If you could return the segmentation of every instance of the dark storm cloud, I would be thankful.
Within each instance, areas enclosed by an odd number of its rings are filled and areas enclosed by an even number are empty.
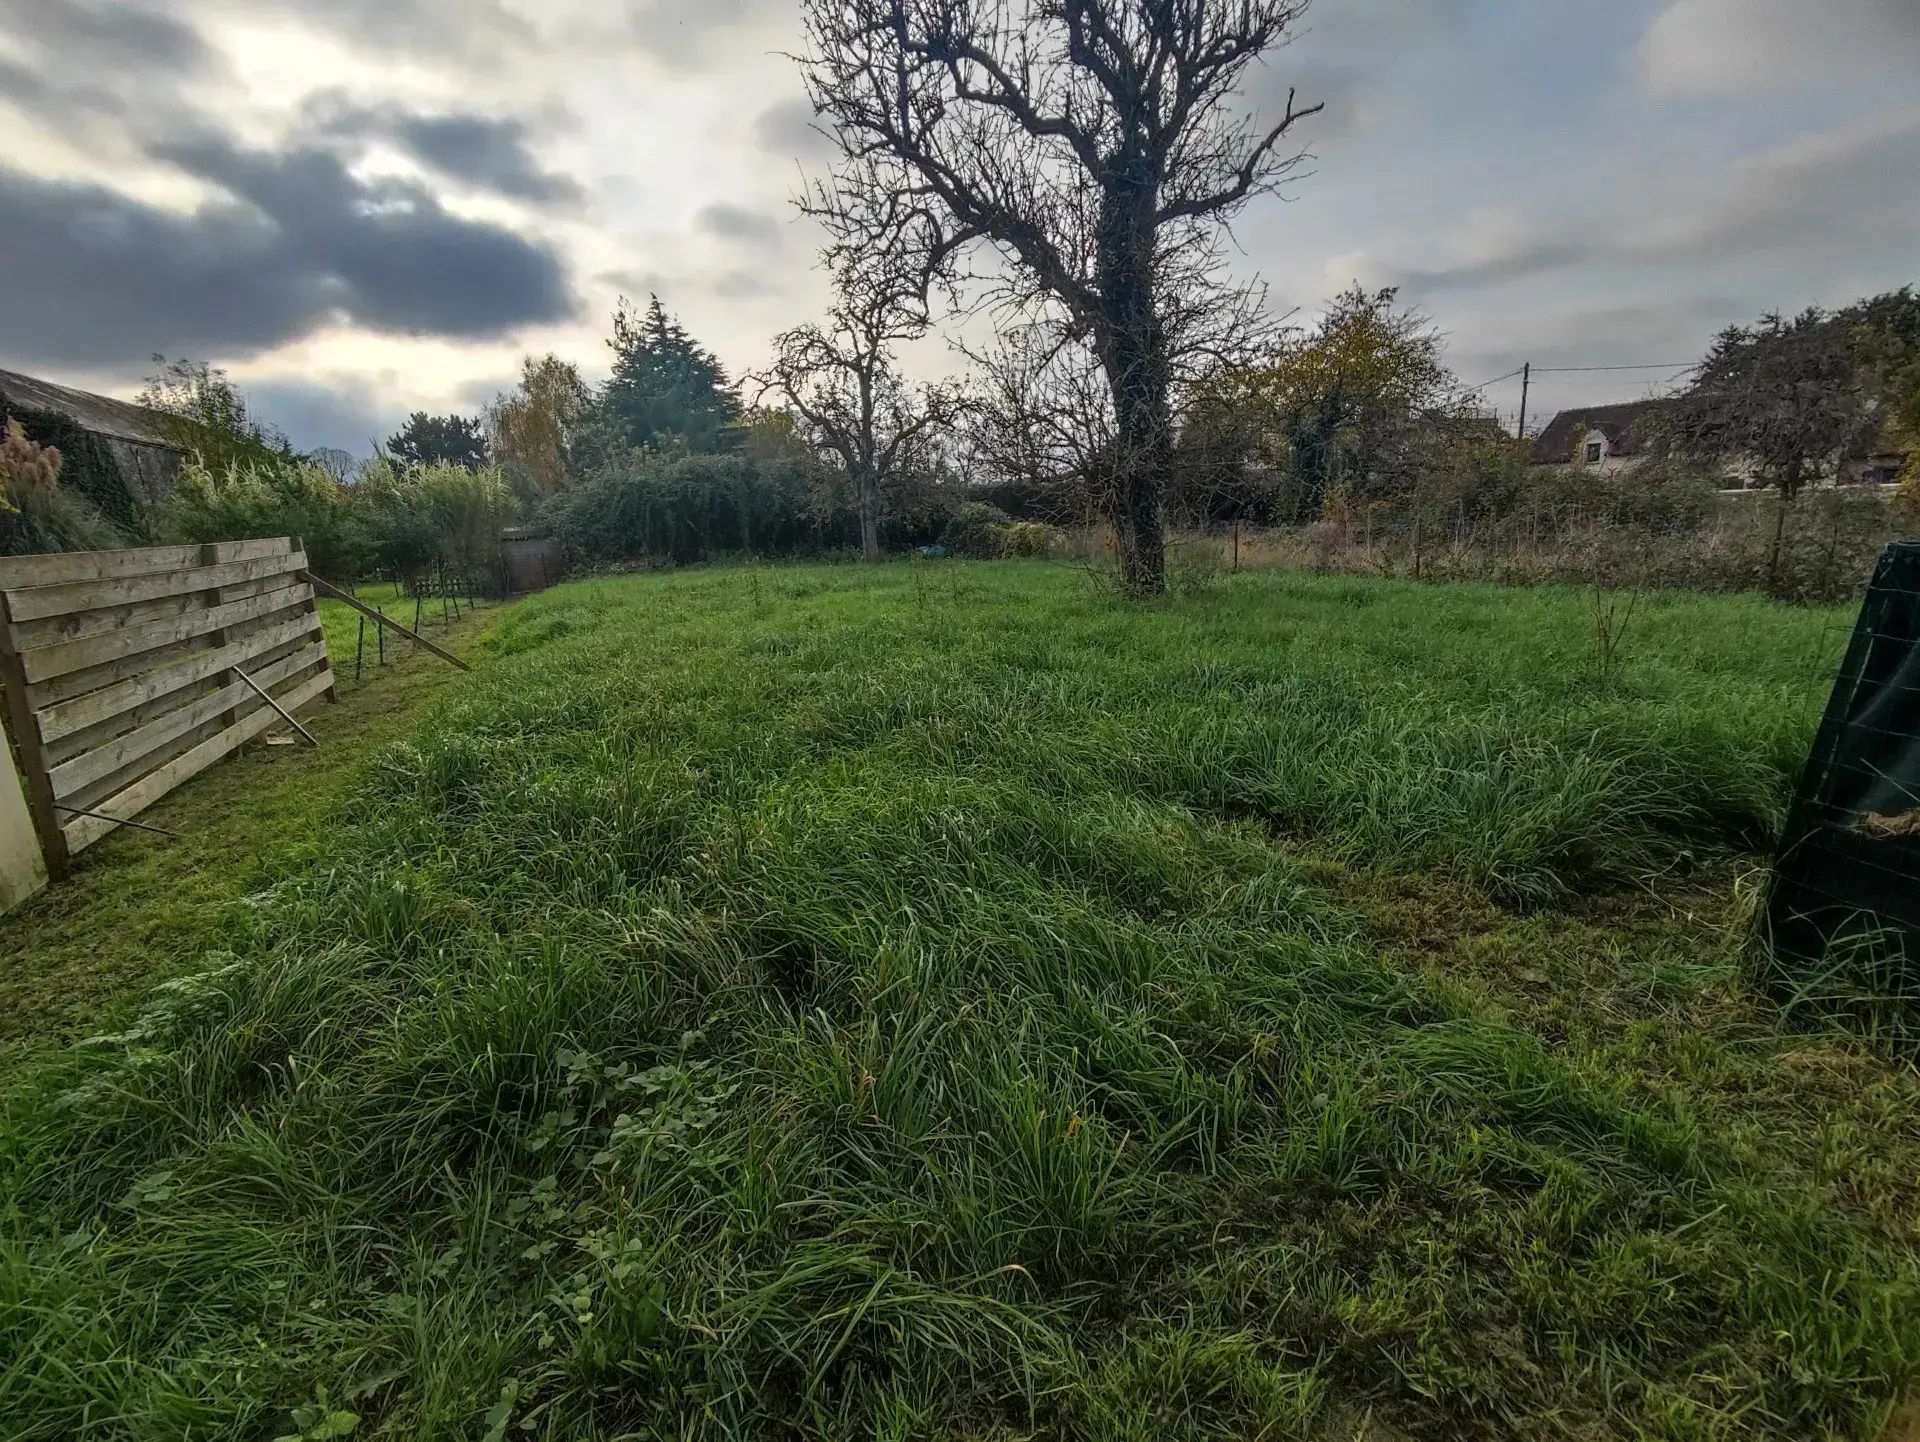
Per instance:
[[[271,348],[333,321],[378,331],[475,338],[499,335],[521,325],[564,320],[577,310],[557,255],[500,227],[452,216],[422,187],[396,181],[356,181],[333,154],[313,151],[272,154],[242,150],[221,139],[165,147],[157,153],[235,197],[185,214],[159,209],[104,187],[43,179],[0,170],[0,273],[8,278],[7,324],[0,346],[15,362],[114,365],[156,351],[242,356]]]
[[[532,127],[524,119],[460,113],[422,113],[397,105],[358,106],[336,90],[311,98],[304,107],[311,129],[344,141],[389,140],[443,176],[512,198],[536,202],[571,202],[581,198],[581,187],[571,179],[546,170],[531,151]]]
[[[81,3],[77,0],[0,0],[0,32],[25,50],[23,61],[0,60],[0,101],[60,130],[69,140],[124,152],[130,147],[125,132],[134,121],[147,132],[174,128],[192,111],[181,95],[183,85],[221,74],[225,64],[193,28],[170,16],[136,6]]]
[[[456,115],[406,115],[396,119],[393,134],[419,158],[446,176],[490,189],[507,196],[534,202],[579,199],[580,187],[571,179],[545,171],[528,150],[526,126],[518,120]]]
[[[773,216],[728,202],[715,202],[703,207],[694,218],[695,228],[703,233],[748,244],[767,246],[777,245],[783,232],[780,222]]]

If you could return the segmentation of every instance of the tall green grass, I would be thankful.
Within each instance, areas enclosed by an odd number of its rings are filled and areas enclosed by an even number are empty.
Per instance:
[[[1538,908],[1761,841],[1777,821],[1841,639],[1835,617],[1735,600],[1655,602],[1603,687],[1592,669],[1585,597],[1258,576],[1152,612],[1115,607],[1054,568],[720,571],[569,586],[514,611],[488,670],[372,763],[348,828],[231,916],[225,953],[160,991],[133,1030],[80,1046],[9,1100],[0,1175],[0,1414],[19,1438],[510,1437],[1354,1437],[1591,1437],[1869,1436],[1920,1364],[1920,1299],[1911,1247],[1837,1208],[1815,1179],[1728,1156],[1676,1088],[1565,1056],[1456,989],[1387,965],[1293,857],[1447,874],[1512,906]]]

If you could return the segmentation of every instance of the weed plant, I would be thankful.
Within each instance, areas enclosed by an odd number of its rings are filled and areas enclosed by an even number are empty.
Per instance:
[[[957,566],[697,572],[572,585],[516,609],[487,668],[371,762],[348,825],[230,914],[221,953],[158,992],[132,1029],[76,1047],[11,1094],[0,1161],[0,1416],[24,1438],[1016,1438],[1870,1438],[1920,1364],[1914,1235],[1842,1200],[1818,1169],[1732,1140],[1711,1089],[1654,1066],[1644,1037],[1603,1056],[1377,949],[1325,876],[1439,878],[1524,919],[1765,841],[1777,826],[1843,636],[1831,616],[1736,599],[1647,598],[1598,691],[1587,595],[1244,574],[1150,610],[1091,594],[1064,567]]]

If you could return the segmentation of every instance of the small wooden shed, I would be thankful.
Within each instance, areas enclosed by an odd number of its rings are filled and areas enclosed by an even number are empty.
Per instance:
[[[564,550],[558,542],[535,527],[509,527],[502,531],[500,554],[501,569],[508,594],[521,594],[543,590],[566,578],[566,564]]]

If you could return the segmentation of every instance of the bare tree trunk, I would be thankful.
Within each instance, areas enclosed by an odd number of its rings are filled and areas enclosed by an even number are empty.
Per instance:
[[[862,563],[878,563],[881,559],[880,526],[881,502],[880,486],[878,474],[869,469],[860,479],[858,490],[858,509],[861,537]]]
[[[1106,333],[1100,349],[1112,396],[1116,429],[1116,470],[1111,500],[1123,589],[1138,598],[1164,595],[1166,588],[1162,495],[1173,464],[1174,441],[1171,409],[1172,363],[1154,292],[1154,192],[1142,175],[1109,190],[1103,202],[1097,263]]]
[[[1158,456],[1134,452],[1122,458],[1113,499],[1113,522],[1124,590],[1131,596],[1148,597],[1166,594],[1165,545],[1161,513],[1161,484],[1167,458],[1164,451]]]
[[[1780,488],[1780,502],[1777,509],[1776,522],[1771,544],[1768,566],[1767,583],[1767,594],[1778,599],[1780,560],[1788,511],[1792,496],[1792,489],[1783,483]]]

